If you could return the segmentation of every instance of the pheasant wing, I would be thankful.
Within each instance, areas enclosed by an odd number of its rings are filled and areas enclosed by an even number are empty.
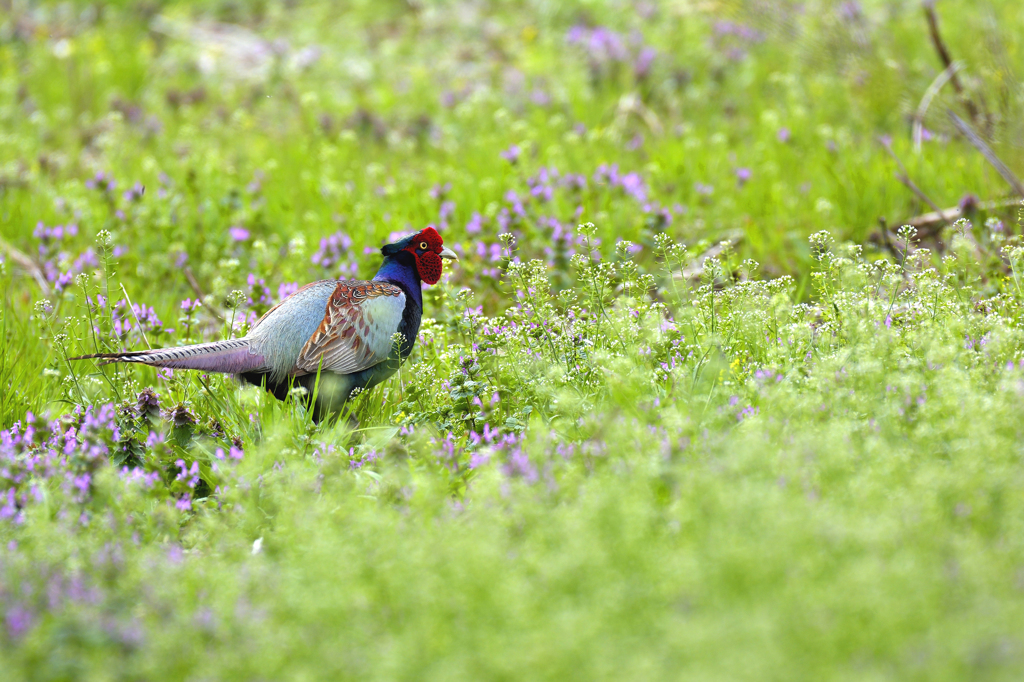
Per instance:
[[[276,311],[287,301],[293,297],[299,297],[307,290],[312,289],[329,281],[327,280],[321,280],[304,285],[283,300],[275,305],[264,313],[252,326],[249,331],[251,335],[258,327]]]
[[[323,321],[301,350],[296,365],[299,372],[312,373],[319,371],[347,374],[361,371],[386,360],[392,349],[392,336],[398,329],[405,306],[406,296],[400,288],[389,283],[372,281],[339,281],[327,304]]]

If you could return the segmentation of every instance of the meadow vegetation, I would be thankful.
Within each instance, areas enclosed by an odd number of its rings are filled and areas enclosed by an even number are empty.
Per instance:
[[[38,3],[0,1],[0,666],[6,680],[508,679],[1017,680],[1024,670],[1024,216],[1007,184],[949,122],[947,108],[972,123],[1010,169],[1024,170],[1024,6],[1015,0],[947,0],[936,5],[960,80],[938,87],[915,132],[914,113],[942,70],[920,4],[903,2],[357,2],[92,2]],[[81,354],[186,344],[241,335],[261,314],[307,281],[372,276],[383,242],[432,223],[462,258],[426,296],[424,324],[412,357],[388,383],[357,397],[336,423],[315,425],[299,400],[282,402],[225,376],[67,360]],[[959,207],[958,220],[902,227],[929,207]]]

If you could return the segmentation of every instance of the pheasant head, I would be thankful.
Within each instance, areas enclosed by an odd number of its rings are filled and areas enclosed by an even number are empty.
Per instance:
[[[409,254],[411,260],[420,279],[428,285],[432,285],[438,282],[442,273],[442,259],[458,260],[457,255],[451,250],[445,247],[442,238],[433,226],[429,226],[419,232],[394,243],[386,245],[380,250],[384,256],[396,257],[402,254]]]

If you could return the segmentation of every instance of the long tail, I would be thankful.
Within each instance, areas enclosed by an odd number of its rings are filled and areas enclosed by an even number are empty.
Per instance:
[[[179,369],[190,369],[211,372],[236,374],[264,370],[266,365],[264,355],[251,353],[249,340],[242,338],[171,348],[117,353],[95,354],[69,358],[73,360],[96,359],[102,360],[101,365],[119,362],[144,364],[149,366]]]

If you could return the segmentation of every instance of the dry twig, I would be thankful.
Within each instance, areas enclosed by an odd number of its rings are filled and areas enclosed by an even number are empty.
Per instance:
[[[188,265],[183,267],[183,272],[190,287],[200,301],[205,301],[206,296],[199,284],[193,272]],[[216,318],[221,322],[227,321],[222,311],[211,305],[206,305],[207,310]]]
[[[28,272],[29,275],[34,279],[41,290],[43,295],[45,296],[50,294],[50,287],[42,271],[36,263],[28,256],[1,238],[0,239],[0,249],[8,254],[12,261]]]
[[[1018,196],[1024,197],[1024,186],[1008,166],[1004,164],[994,152],[971,127],[951,110],[947,110],[948,115],[959,132],[966,137],[969,141],[1010,185]]]
[[[925,0],[922,4],[928,24],[930,36],[933,44],[945,69],[949,70],[955,66],[948,49],[940,34],[938,23],[938,18],[934,5],[934,0]],[[958,76],[955,69],[950,73],[949,80],[972,120],[976,125],[982,124],[982,115],[978,106],[968,97]]]
[[[981,202],[974,205],[972,209],[966,210],[958,206],[919,215],[890,225],[890,229],[905,225],[911,225],[927,236],[929,232],[933,232],[945,225],[952,223],[961,218],[966,217],[970,210],[991,212],[997,210],[1021,206],[1021,200],[1014,199],[1009,200]]]
[[[924,203],[941,215],[942,211],[937,204],[920,189],[910,178],[907,170],[901,160],[891,147],[891,143],[884,139],[880,139],[880,142],[899,167],[899,172],[895,174],[896,178],[909,189]]]
[[[938,74],[926,90],[915,113],[912,128],[912,137],[916,154],[920,154],[921,150],[924,130],[924,119],[933,100],[941,89],[956,73],[961,67],[960,62],[955,62]]]

